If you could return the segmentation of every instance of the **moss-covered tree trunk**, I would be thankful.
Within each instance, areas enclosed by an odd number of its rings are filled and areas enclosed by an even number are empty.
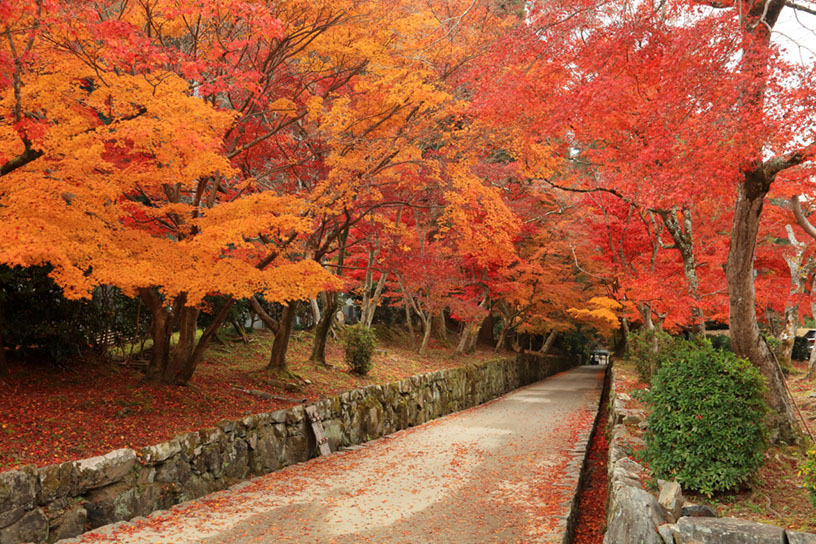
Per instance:
[[[287,370],[286,358],[286,354],[296,313],[297,313],[298,301],[290,301],[288,305],[284,308],[274,340],[269,362],[265,370],[272,370],[283,371]]]

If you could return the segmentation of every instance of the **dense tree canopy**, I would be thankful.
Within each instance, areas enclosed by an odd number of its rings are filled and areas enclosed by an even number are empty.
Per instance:
[[[813,67],[788,63],[770,39],[785,1],[525,2],[482,0],[377,1],[153,0],[130,1],[2,0],[0,4],[0,265],[47,265],[68,297],[84,297],[100,286],[113,286],[141,299],[150,311],[155,346],[148,376],[171,384],[188,381],[207,343],[235,300],[247,299],[278,334],[269,366],[282,368],[297,303],[309,301],[321,315],[312,359],[322,363],[339,291],[358,298],[366,327],[385,303],[399,306],[409,324],[420,323],[423,352],[434,329],[451,316],[461,324],[458,350],[470,350],[487,315],[498,319],[498,348],[526,333],[547,337],[582,321],[608,333],[618,324],[703,332],[706,321],[730,322],[735,350],[756,362],[771,381],[772,406],[783,416],[789,410],[756,319],[778,323],[788,343],[812,296],[811,155],[815,123]],[[199,339],[198,317],[205,295],[218,295],[225,301]],[[260,301],[285,305],[282,315],[267,315]]]

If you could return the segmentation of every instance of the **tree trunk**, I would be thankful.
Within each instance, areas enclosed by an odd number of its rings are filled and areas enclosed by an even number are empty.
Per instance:
[[[758,367],[767,382],[766,403],[777,413],[770,423],[778,429],[783,439],[794,440],[796,427],[794,412],[786,390],[783,375],[760,333],[756,317],[754,279],[754,258],[758,229],[765,196],[771,183],[757,171],[745,173],[745,178],[740,182],[736,201],[730,247],[726,269],[729,299],[729,324],[732,347],[738,356],[747,358]]]
[[[315,324],[319,323],[321,319],[321,314],[318,302],[316,298],[311,298],[310,303],[313,315],[313,320]]]
[[[522,349],[521,346],[521,336],[518,334],[514,332],[512,339],[511,347],[514,352],[519,353],[520,353]]]
[[[274,340],[270,358],[266,370],[286,370],[286,361],[285,357],[295,316],[297,311],[298,301],[290,301],[288,306],[285,307],[279,323],[279,327]]]
[[[326,361],[325,357],[326,345],[329,333],[338,308],[338,294],[334,292],[325,292],[325,295],[327,303],[323,317],[315,330],[313,349],[310,358],[311,361],[320,365],[326,366]],[[336,273],[337,276],[342,276],[346,249],[346,243],[348,235],[347,227],[340,235],[338,239],[338,251]]]
[[[382,297],[382,295],[388,275],[388,273],[382,272],[373,293],[368,299],[363,309],[364,314],[364,318],[361,320],[366,328],[370,328],[372,325],[376,310]]]
[[[405,309],[406,321],[409,332],[410,341],[412,350],[416,349],[416,344],[415,333],[412,320],[411,314],[411,310],[406,300]]]
[[[479,332],[487,316],[480,318],[465,323],[461,334],[460,339],[455,351],[457,353],[469,353],[474,351],[478,338]],[[487,306],[488,300],[488,296],[483,294],[483,297],[479,304],[479,308],[483,309]]]
[[[424,331],[423,338],[421,345],[419,349],[418,354],[422,356],[426,355],[428,343],[431,336],[432,328],[432,324],[433,320],[431,315],[420,315]]]
[[[170,352],[170,342],[173,326],[173,317],[169,308],[164,305],[157,291],[152,288],[143,288],[139,290],[140,296],[151,314],[151,322],[150,335],[153,341],[153,345],[151,349],[151,354],[146,373],[146,380],[157,384],[163,382],[165,370],[168,364]]]
[[[803,258],[807,248],[807,244],[797,239],[791,225],[786,225],[785,229],[793,251],[786,254],[784,258],[789,267],[791,278],[791,300],[786,304],[784,312],[784,324],[779,337],[781,352],[780,363],[784,365],[790,363],[796,336],[796,332],[799,322],[799,303],[794,296],[805,293],[807,280],[813,271],[816,262],[811,258]],[[798,205],[797,201],[794,206]]]
[[[700,304],[701,300],[699,288],[699,281],[696,270],[691,210],[685,207],[682,211],[683,220],[682,225],[677,217],[678,211],[675,207],[670,210],[663,210],[658,212],[671,236],[673,241],[681,256],[683,264],[684,274],[688,287],[688,291],[695,304],[691,309],[692,317],[692,334],[699,337],[705,337],[705,318]]]
[[[241,339],[244,344],[248,344],[249,340],[246,331],[241,323],[239,323],[237,319],[232,319],[231,324],[233,328]]]
[[[478,338],[478,334],[482,324],[484,322],[484,318],[468,322],[464,324],[462,332],[459,341],[455,350],[456,353],[470,353],[475,349],[475,345]]]
[[[504,346],[507,335],[509,328],[505,322],[505,326],[503,326],[499,336],[496,343],[494,351],[499,352]]]
[[[255,296],[249,298],[250,306],[255,313],[264,325],[266,327],[274,333],[277,333],[279,326],[279,322],[270,316],[261,305]]]
[[[314,341],[310,361],[322,365],[326,366],[325,354],[327,341],[338,306],[336,293],[332,292],[323,293],[326,304],[321,319],[315,330]]]
[[[433,315],[433,327],[437,340],[444,344],[448,343],[447,330],[447,326],[443,309],[441,311]]]
[[[193,374],[191,366],[198,364],[193,359],[193,355],[196,345],[197,319],[200,312],[198,308],[182,305],[174,310],[174,315],[179,331],[179,340],[171,350],[169,359],[162,378],[162,383],[182,385],[186,383]],[[176,297],[176,303],[183,303],[184,296]]]
[[[553,330],[548,335],[541,348],[539,353],[544,354],[548,353],[554,344],[557,337],[557,332]]]
[[[212,322],[197,340],[197,320],[200,309],[186,305],[186,293],[181,293],[172,302],[172,310],[166,305],[155,288],[141,288],[138,293],[151,314],[151,326],[150,333],[153,343],[151,356],[145,378],[150,382],[178,385],[184,385],[190,380],[211,339],[226,319],[230,309],[235,303],[234,299],[230,299],[225,302],[214,317]],[[171,348],[171,336],[177,325],[179,329],[179,340],[175,346]]]
[[[659,341],[656,333],[657,331],[652,315],[652,310],[649,304],[639,304],[637,306],[643,320],[643,325],[650,335],[651,349],[653,353],[657,353],[659,350]]]

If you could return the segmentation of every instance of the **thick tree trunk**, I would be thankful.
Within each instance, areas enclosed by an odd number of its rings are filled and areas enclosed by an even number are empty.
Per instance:
[[[474,351],[480,329],[485,318],[482,319],[471,321],[464,324],[462,332],[459,341],[455,350],[456,353],[469,353]]]
[[[200,309],[186,305],[186,294],[182,293],[173,300],[171,309],[161,299],[157,290],[153,288],[144,288],[139,290],[140,297],[151,313],[151,325],[150,334],[153,341],[152,351],[145,379],[152,382],[179,385],[184,385],[190,380],[210,341],[225,320],[230,309],[236,302],[232,299],[227,300],[222,306],[200,338],[196,339],[197,333],[197,320]],[[175,346],[171,347],[171,339],[173,331],[177,326],[179,330],[179,340]]]
[[[162,383],[182,385],[186,383],[193,374],[191,367],[198,363],[193,361],[193,355],[196,345],[197,319],[199,314],[198,308],[183,305],[174,309],[174,313],[179,331],[179,340],[171,350],[169,360],[162,377]],[[178,297],[176,302],[180,302]]]
[[[557,332],[553,330],[549,333],[542,346],[539,353],[544,354],[548,353],[554,344],[557,337]]]
[[[447,332],[447,326],[444,314],[444,310],[443,310],[433,315],[433,329],[434,329],[436,338],[442,343],[447,343],[448,339]]]
[[[747,358],[760,369],[767,382],[766,403],[777,413],[771,422],[779,431],[784,440],[794,440],[796,427],[794,411],[786,391],[783,375],[760,333],[756,317],[754,279],[754,258],[758,229],[765,196],[771,183],[758,172],[754,171],[746,174],[739,186],[735,209],[730,249],[726,269],[729,299],[729,324],[732,347],[738,356]]]
[[[326,292],[325,295],[327,303],[324,314],[315,331],[313,348],[310,360],[315,363],[326,366],[326,360],[325,355],[327,339],[338,308],[338,294],[334,292]],[[337,265],[335,274],[342,277],[346,250],[346,243],[348,236],[348,229],[345,229],[340,235],[338,239],[338,246]]]
[[[290,301],[288,306],[285,307],[279,323],[279,327],[274,340],[269,362],[265,370],[286,370],[286,359],[285,359],[292,328],[297,310],[298,301]]]
[[[338,308],[337,298],[337,294],[333,292],[324,292],[324,298],[326,304],[320,321],[315,330],[314,341],[310,361],[322,365],[326,365],[325,355],[328,336]]]
[[[151,354],[146,373],[146,379],[151,382],[158,383],[163,381],[165,370],[168,364],[170,352],[170,342],[174,321],[172,313],[168,307],[164,305],[157,291],[152,288],[144,288],[139,291],[140,296],[151,314],[151,320],[150,335],[153,341],[153,345],[151,349]]]

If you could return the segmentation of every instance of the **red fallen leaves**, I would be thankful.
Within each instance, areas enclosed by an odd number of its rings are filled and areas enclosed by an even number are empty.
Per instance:
[[[607,403],[603,399],[598,420],[600,426],[592,439],[584,475],[584,481],[578,497],[573,544],[602,544],[606,520],[606,507],[608,483],[607,478],[608,444],[602,428],[608,417]]]
[[[272,337],[263,332],[253,335],[253,343],[231,349],[228,353],[210,349],[189,388],[142,383],[140,373],[118,365],[72,362],[70,371],[62,371],[30,361],[10,364],[8,372],[0,375],[0,472],[30,464],[41,466],[100,455],[115,449],[129,447],[136,449],[168,440],[179,433],[212,426],[222,420],[239,418],[249,414],[273,411],[293,405],[284,401],[273,401],[245,394],[232,388],[260,389],[280,396],[315,399],[371,384],[382,384],[417,374],[495,358],[493,350],[483,350],[466,359],[453,358],[449,351],[435,348],[424,359],[399,346],[385,346],[385,353],[376,354],[374,370],[366,378],[350,374],[342,363],[342,350],[332,342],[328,351],[329,362],[338,366],[333,369],[315,368],[307,359],[310,342],[296,338],[290,354],[290,369],[313,382],[297,393],[287,392],[270,384],[271,375],[261,371],[268,355]]]

